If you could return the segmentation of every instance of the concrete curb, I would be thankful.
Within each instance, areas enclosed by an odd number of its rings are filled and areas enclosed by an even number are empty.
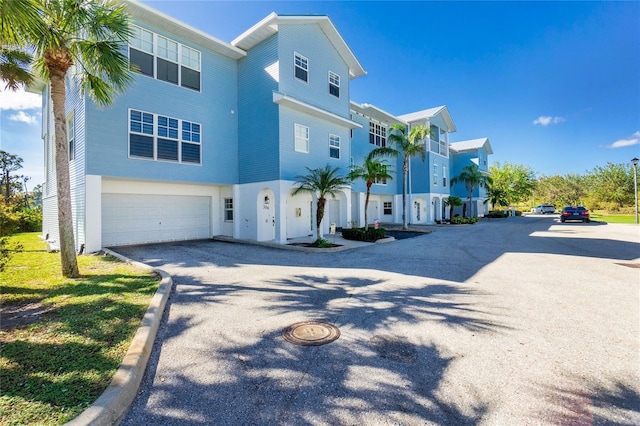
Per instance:
[[[152,270],[162,276],[158,289],[153,297],[124,359],[108,387],[92,405],[75,418],[66,424],[71,426],[92,425],[111,425],[118,424],[135,398],[144,375],[155,339],[173,283],[171,276],[166,272],[132,260],[108,249],[103,249],[104,252],[128,263],[141,267]]]
[[[318,248],[314,248],[269,242],[240,239],[236,239],[232,237],[222,236],[214,236],[211,240],[223,242],[245,244],[261,246],[284,250],[297,251],[309,253],[331,253],[354,249],[358,248],[363,246],[358,246],[342,245],[338,247]],[[394,237],[389,237],[376,241],[376,243],[383,243],[395,241]],[[366,245],[375,244],[373,243],[369,243]]]

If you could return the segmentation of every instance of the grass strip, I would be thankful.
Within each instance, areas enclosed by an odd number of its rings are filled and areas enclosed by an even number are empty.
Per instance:
[[[82,277],[75,279],[66,279],[61,276],[59,253],[48,253],[36,232],[10,236],[10,246],[22,245],[21,249],[12,251],[6,269],[0,275],[2,313],[0,335],[0,425],[29,424],[49,425],[67,422],[78,415],[106,389],[125,355],[159,282],[157,275],[105,255],[86,255],[77,257]]]

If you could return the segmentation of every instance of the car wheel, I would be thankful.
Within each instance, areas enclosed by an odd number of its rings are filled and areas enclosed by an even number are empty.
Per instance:
[[[563,218],[561,218],[561,223],[565,223],[565,219]]]

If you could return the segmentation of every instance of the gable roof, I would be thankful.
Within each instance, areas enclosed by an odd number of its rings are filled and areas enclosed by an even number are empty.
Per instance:
[[[450,149],[454,150],[457,152],[476,150],[484,148],[488,154],[493,154],[492,148],[488,138],[480,138],[476,139],[449,143]]]
[[[327,15],[322,15],[315,16],[311,15],[306,16],[294,15],[292,16],[282,15],[273,12],[232,41],[230,45],[247,51],[274,34],[278,31],[279,25],[294,24],[318,24],[322,30],[348,66],[350,78],[356,78],[366,74],[366,72],[339,33]]]
[[[398,118],[406,122],[411,123],[424,120],[428,120],[438,115],[442,115],[441,116],[447,126],[447,132],[455,132],[457,129],[446,106],[439,106],[432,108],[428,109],[398,116]]]
[[[136,0],[126,0],[126,11],[134,18],[136,18],[160,28],[170,28],[171,33],[191,41],[192,40],[211,50],[233,59],[239,59],[246,56],[246,52],[230,44],[220,40],[202,31],[148,6]]]

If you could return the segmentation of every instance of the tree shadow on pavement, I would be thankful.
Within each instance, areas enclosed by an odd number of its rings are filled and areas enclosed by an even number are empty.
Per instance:
[[[442,283],[415,282],[408,286],[396,287],[386,279],[365,279],[353,276],[331,277],[300,274],[286,279],[271,280],[261,285],[248,285],[249,281],[223,285],[189,283],[183,291],[172,296],[168,309],[177,309],[160,332],[140,394],[122,424],[167,424],[176,422],[198,424],[415,424],[478,424],[488,409],[488,404],[468,394],[464,404],[441,397],[437,390],[455,357],[434,344],[434,331],[449,327],[469,333],[499,333],[507,328],[465,300],[468,296],[483,297],[481,292]],[[339,339],[327,345],[315,347],[296,346],[284,340],[280,332],[295,318],[325,320],[339,327],[342,333]],[[245,314],[253,319],[242,324],[226,324],[215,327],[194,314],[192,306],[206,300],[209,310],[237,310],[242,308],[242,298],[266,301]],[[202,336],[208,343],[190,341],[184,333]],[[189,359],[176,358],[177,353],[189,354]]]

